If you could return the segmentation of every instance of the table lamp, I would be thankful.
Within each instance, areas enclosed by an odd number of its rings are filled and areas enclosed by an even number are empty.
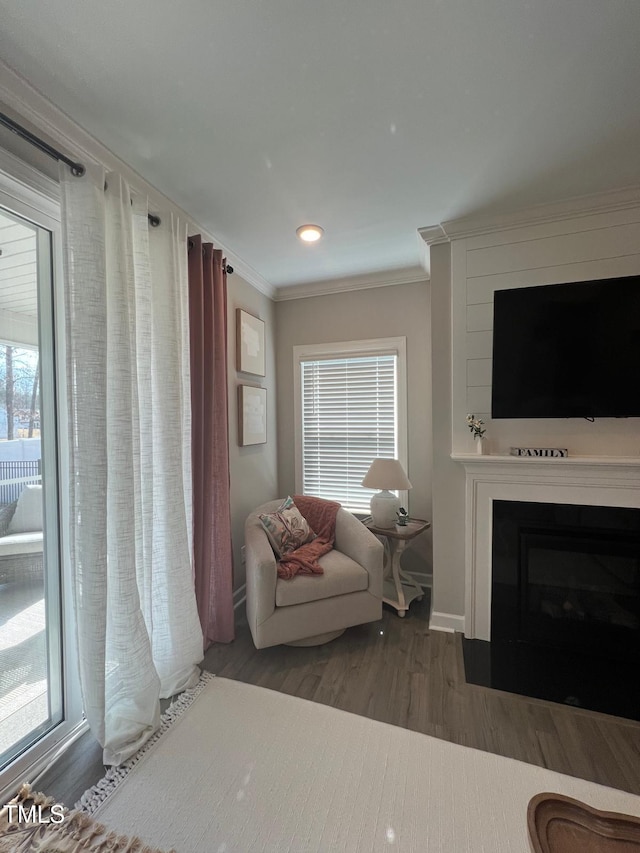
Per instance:
[[[374,525],[383,528],[390,528],[395,526],[397,519],[397,512],[401,504],[400,498],[391,491],[412,489],[412,486],[400,462],[396,459],[380,458],[375,458],[362,482],[363,487],[369,488],[380,489],[371,499],[371,514]]]

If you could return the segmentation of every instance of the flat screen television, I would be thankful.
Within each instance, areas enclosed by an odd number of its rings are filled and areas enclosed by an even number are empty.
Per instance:
[[[565,418],[640,417],[640,275],[622,278],[530,287],[496,291],[494,295],[492,386],[492,418]]]

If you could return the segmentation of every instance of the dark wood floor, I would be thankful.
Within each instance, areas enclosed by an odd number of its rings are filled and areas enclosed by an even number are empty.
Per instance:
[[[238,615],[237,638],[232,644],[213,646],[207,653],[203,667],[217,675],[262,686],[455,742],[640,794],[640,724],[587,711],[500,692],[465,683],[460,635],[428,631],[429,604],[427,595],[422,602],[414,602],[404,620],[385,607],[382,622],[352,628],[334,642],[317,648],[278,647],[258,651],[254,648],[245,619]],[[87,734],[37,783],[39,788],[70,805],[103,775],[99,747]]]

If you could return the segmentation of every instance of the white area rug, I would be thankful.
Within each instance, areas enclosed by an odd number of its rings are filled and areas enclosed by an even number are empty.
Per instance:
[[[83,796],[83,809],[121,833],[142,836],[147,843],[185,853],[227,853],[231,851],[293,853],[394,851],[428,853],[529,853],[525,811],[530,797],[542,791],[559,792],[585,801],[596,808],[640,815],[640,797],[361,717],[318,704],[231,680],[209,677],[197,687],[191,706],[188,699],[170,713],[175,720],[125,768],[116,771]]]

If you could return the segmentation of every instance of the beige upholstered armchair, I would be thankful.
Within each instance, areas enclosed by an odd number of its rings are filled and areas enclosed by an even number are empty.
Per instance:
[[[318,559],[325,574],[310,575],[299,574],[289,581],[278,577],[276,559],[258,514],[273,512],[282,503],[278,499],[258,507],[247,519],[245,526],[246,594],[247,617],[256,649],[280,644],[303,645],[317,645],[334,639],[348,627],[380,619],[382,615],[383,547],[376,537],[348,511],[339,508],[336,520],[334,549]]]

